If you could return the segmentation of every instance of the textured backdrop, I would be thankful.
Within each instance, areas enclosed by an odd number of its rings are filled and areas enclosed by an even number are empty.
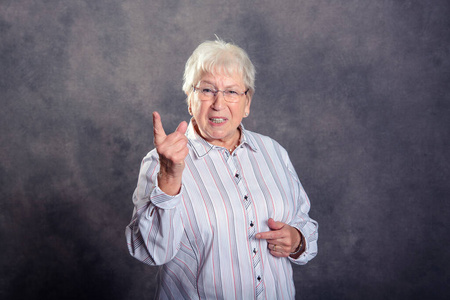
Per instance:
[[[319,221],[319,255],[307,265],[294,267],[297,296],[303,299],[448,299],[450,256],[449,246],[450,188],[449,180],[450,82],[450,3],[445,0],[422,1],[390,0],[176,1],[140,1],[106,0],[64,1],[0,0],[0,7],[0,192],[0,299],[151,299],[155,286],[156,270],[129,257],[123,232],[132,215],[131,195],[135,187],[141,159],[152,147],[152,110],[160,111],[167,131],[172,131],[180,121],[189,119],[181,87],[184,63],[198,44],[217,35],[246,49],[257,68],[256,92],[250,117],[244,121],[247,128],[273,137],[287,149],[312,203],[311,217]]]

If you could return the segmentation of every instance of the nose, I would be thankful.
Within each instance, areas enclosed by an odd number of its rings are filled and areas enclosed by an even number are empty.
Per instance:
[[[219,94],[222,95],[224,98],[225,96],[225,90],[221,91],[223,90],[217,90],[215,94],[216,98]]]
[[[220,110],[224,108],[225,106],[225,102],[224,91],[217,91],[215,95],[214,100],[212,104],[212,108],[216,110]]]

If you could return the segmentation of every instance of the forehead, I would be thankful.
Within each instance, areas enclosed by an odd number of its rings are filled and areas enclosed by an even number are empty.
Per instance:
[[[200,82],[202,83],[206,83],[211,84],[215,86],[221,87],[236,86],[244,86],[243,76],[238,72],[234,72],[230,73],[226,72],[213,72],[215,73],[205,72],[200,78]]]

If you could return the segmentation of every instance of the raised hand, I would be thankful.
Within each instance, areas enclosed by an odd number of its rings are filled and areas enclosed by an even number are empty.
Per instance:
[[[187,127],[187,123],[184,121],[180,123],[175,131],[167,136],[165,133],[159,113],[153,111],[153,122],[154,144],[159,156],[160,164],[160,170],[158,176],[158,187],[164,192],[169,195],[175,195],[180,191],[182,174],[186,163],[184,161],[189,151],[187,145],[188,140],[185,134]]]
[[[267,239],[268,248],[271,254],[278,257],[286,257],[297,250],[297,248],[300,244],[302,237],[299,231],[295,228],[289,225],[282,222],[276,222],[271,217],[268,221],[268,225],[271,230],[266,232],[263,232],[256,234],[256,238],[261,239]],[[292,258],[297,258],[302,251],[300,251],[298,255]]]

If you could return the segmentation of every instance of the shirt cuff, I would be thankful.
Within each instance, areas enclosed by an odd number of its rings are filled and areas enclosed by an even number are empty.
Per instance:
[[[158,186],[156,181],[153,191],[150,196],[150,200],[152,204],[153,204],[157,207],[163,209],[173,209],[180,204],[182,198],[182,194],[184,191],[184,186],[182,183],[180,191],[177,195],[168,195],[161,190]]]
[[[308,235],[304,232],[303,228],[299,228],[296,226],[294,226],[302,235],[304,238],[304,243],[305,248],[301,255],[297,258],[295,259],[289,256],[288,257],[289,260],[293,263],[298,265],[302,265],[306,264],[310,259],[311,261],[311,255],[309,254],[311,249],[310,250],[311,245],[309,240],[305,237]]]

